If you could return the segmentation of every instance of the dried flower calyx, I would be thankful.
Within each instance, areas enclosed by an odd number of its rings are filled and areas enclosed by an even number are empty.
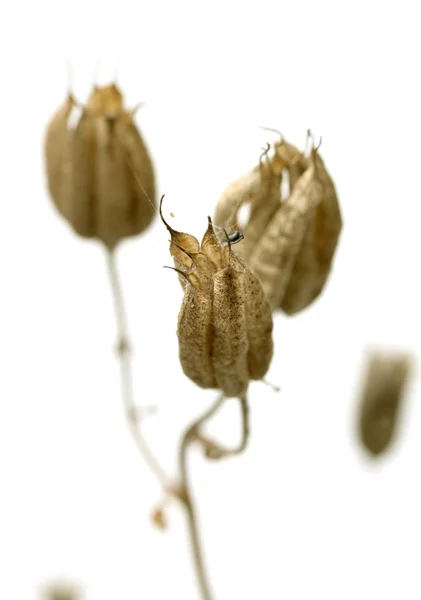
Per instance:
[[[75,126],[71,126],[71,115],[79,106],[71,94],[55,114],[48,125],[45,140],[45,153],[48,188],[56,207],[77,233],[83,237],[99,239],[112,249],[123,238],[141,233],[151,222],[155,213],[155,178],[152,163],[145,145],[133,119],[135,110],[127,110],[123,104],[123,96],[115,84],[107,86],[94,88]]]
[[[217,237],[210,218],[201,243],[192,235],[174,231],[163,218],[161,201],[161,217],[171,235],[170,251],[174,259],[176,269],[186,281],[183,301],[178,320],[179,356],[184,373],[201,388],[219,388],[228,397],[245,395],[250,380],[263,378],[269,367],[273,352],[272,330],[273,326],[271,312],[259,281],[249,270],[244,262],[232,249],[229,234],[221,241]]]

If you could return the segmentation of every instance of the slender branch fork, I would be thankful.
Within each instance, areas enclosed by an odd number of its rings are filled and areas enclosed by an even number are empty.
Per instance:
[[[216,414],[226,400],[223,394],[197,419],[187,427],[181,438],[178,455],[179,471],[179,482],[175,485],[166,473],[150,448],[141,430],[142,411],[139,418],[139,410],[134,401],[131,359],[127,322],[123,296],[115,258],[115,250],[106,249],[108,272],[113,296],[116,318],[118,343],[117,347],[121,371],[122,395],[127,423],[133,438],[141,455],[148,466],[161,485],[165,494],[169,494],[177,498],[185,508],[188,528],[195,569],[199,586],[203,600],[212,600],[210,586],[204,563],[203,551],[198,528],[195,504],[192,497],[187,460],[188,449],[192,443],[199,442],[203,449],[206,457],[210,459],[218,459],[239,454],[245,450],[249,439],[249,415],[247,397],[243,396],[239,398],[241,412],[242,426],[241,440],[238,446],[234,448],[226,448],[202,435],[200,431],[201,427]]]

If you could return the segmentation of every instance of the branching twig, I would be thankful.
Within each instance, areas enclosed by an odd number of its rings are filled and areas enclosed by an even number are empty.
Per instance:
[[[120,361],[121,371],[122,393],[123,401],[128,425],[137,447],[140,453],[165,490],[171,489],[170,480],[149,447],[140,429],[142,414],[140,420],[138,416],[139,410],[134,401],[130,349],[128,337],[128,332],[124,302],[115,259],[115,251],[107,249],[106,250],[109,277],[114,300],[116,318],[117,322],[118,340],[117,348]]]
[[[187,465],[187,451],[190,444],[198,438],[198,429],[217,412],[225,400],[223,393],[210,408],[187,428],[182,437],[179,450],[179,461],[180,483],[184,504],[186,511],[194,561],[199,584],[202,594],[203,600],[212,600],[212,597],[209,584],[207,579],[202,550],[198,530],[196,512],[192,498],[190,488]]]

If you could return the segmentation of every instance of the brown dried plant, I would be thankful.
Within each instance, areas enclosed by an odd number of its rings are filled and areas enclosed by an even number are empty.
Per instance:
[[[214,460],[241,453],[246,447],[249,436],[249,416],[247,393],[249,381],[262,379],[269,367],[273,352],[271,311],[259,281],[231,246],[244,237],[237,231],[226,233],[223,239],[218,238],[210,220],[201,244],[192,235],[175,232],[162,217],[162,198],[159,212],[171,235],[170,250],[184,285],[184,298],[178,321],[178,334],[181,364],[185,374],[201,387],[218,389],[222,392],[214,404],[182,433],[179,450],[179,474],[176,479],[169,477],[156,458],[143,436],[134,399],[127,323],[122,292],[115,260],[115,248],[124,238],[140,233],[151,223],[155,210],[155,189],[153,168],[145,146],[132,119],[134,112],[124,109],[121,93],[115,85],[94,89],[75,128],[70,127],[70,113],[77,103],[71,94],[48,125],[45,142],[45,154],[48,185],[54,204],[76,233],[83,237],[97,239],[105,246],[109,273],[116,311],[123,397],[128,424],[139,451],[162,486],[164,503],[152,511],[152,522],[163,530],[168,524],[163,504],[171,497],[179,500],[186,511],[195,566],[202,595],[207,600],[211,598],[198,531],[195,507],[191,494],[187,466],[187,452],[193,442],[199,443],[206,457]],[[238,398],[241,412],[242,438],[237,448],[226,448],[203,435],[202,427],[230,397]]]
[[[185,374],[202,388],[218,388],[228,397],[245,396],[250,379],[262,379],[267,372],[273,353],[272,331],[273,327],[271,312],[258,279],[250,272],[245,263],[232,249],[230,237],[226,234],[226,244],[217,238],[209,216],[208,226],[201,243],[192,235],[175,231],[163,218],[161,200],[161,217],[171,236],[170,252],[174,259],[177,270],[187,282],[178,323],[178,333],[181,365]]]
[[[358,416],[358,434],[363,447],[374,456],[382,455],[390,446],[393,441],[402,404],[409,379],[413,360],[410,354],[404,353],[372,351],[367,358],[365,370],[364,382],[361,394]]]
[[[214,220],[217,226],[236,227],[240,208],[247,203],[250,207],[250,216],[243,229],[245,240],[240,251],[253,273],[257,275],[273,310],[280,309],[291,315],[305,309],[319,296],[324,287],[330,272],[342,225],[340,210],[334,184],[314,144],[312,136],[308,133],[312,146],[308,157],[283,139],[275,143],[273,156],[269,158],[270,144],[266,149],[260,159],[258,166],[226,188],[219,200],[215,211]],[[289,183],[289,197],[281,199],[281,184],[286,177]]]
[[[134,400],[127,319],[115,257],[116,247],[124,239],[141,233],[150,225],[156,212],[155,177],[150,156],[134,121],[135,111],[124,108],[122,92],[113,84],[101,88],[95,86],[84,107],[70,94],[48,124],[45,141],[45,154],[48,188],[57,209],[80,237],[99,240],[105,248],[117,323],[123,400],[128,424],[139,451],[162,487],[163,501],[152,510],[151,519],[155,526],[163,530],[168,527],[165,503],[175,498],[185,510],[195,569],[202,598],[212,600],[212,592],[205,566],[187,460],[190,447],[197,443],[207,459],[216,460],[240,454],[246,449],[250,433],[248,391],[250,380],[264,380],[273,356],[272,311],[279,309],[291,315],[302,311],[320,295],[329,276],[342,227],[342,219],[335,187],[310,133],[310,153],[302,152],[282,138],[263,152],[256,167],[227,187],[217,203],[213,223],[210,217],[201,242],[193,235],[174,230],[164,218],[161,199],[159,209],[160,216],[170,235],[170,253],[183,288],[183,299],[179,314],[177,332],[182,371],[200,388],[220,390],[219,396],[208,409],[182,432],[178,450],[178,475],[170,477],[155,456],[141,432],[141,413]],[[375,353],[369,359],[359,415],[359,432],[362,444],[374,455],[382,454],[392,441],[411,361],[409,356]],[[237,446],[229,448],[206,436],[204,427],[230,398],[238,399],[241,417],[241,439]],[[77,600],[77,589],[58,585],[46,590],[46,600]],[[244,227],[238,227],[240,207],[250,205],[250,215]],[[82,109],[76,126],[70,124],[73,109]],[[282,198],[282,185],[287,179],[290,195]]]

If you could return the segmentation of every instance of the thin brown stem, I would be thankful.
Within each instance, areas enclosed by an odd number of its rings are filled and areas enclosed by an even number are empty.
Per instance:
[[[198,528],[196,511],[190,488],[190,484],[187,465],[187,452],[191,443],[198,439],[197,435],[199,428],[217,412],[225,400],[223,393],[210,408],[187,428],[182,437],[179,450],[179,462],[180,480],[181,496],[183,500],[186,511],[193,556],[196,573],[203,600],[212,600],[212,596],[208,579],[205,568],[202,548]]]
[[[141,414],[139,420],[139,410],[134,401],[131,360],[131,355],[129,343],[127,322],[123,296],[115,258],[115,251],[106,247],[107,263],[108,271],[114,302],[117,326],[117,333],[118,341],[117,348],[120,361],[122,392],[122,397],[128,425],[133,438],[141,455],[153,473],[162,485],[165,490],[170,489],[170,480],[151,450],[142,433],[140,427],[142,418]]]
[[[246,395],[238,398],[240,403],[241,417],[241,438],[239,444],[233,448],[228,448],[223,446],[211,439],[198,433],[197,431],[196,438],[201,444],[208,459],[217,460],[224,458],[241,454],[246,448],[250,437],[249,416],[249,409]]]

